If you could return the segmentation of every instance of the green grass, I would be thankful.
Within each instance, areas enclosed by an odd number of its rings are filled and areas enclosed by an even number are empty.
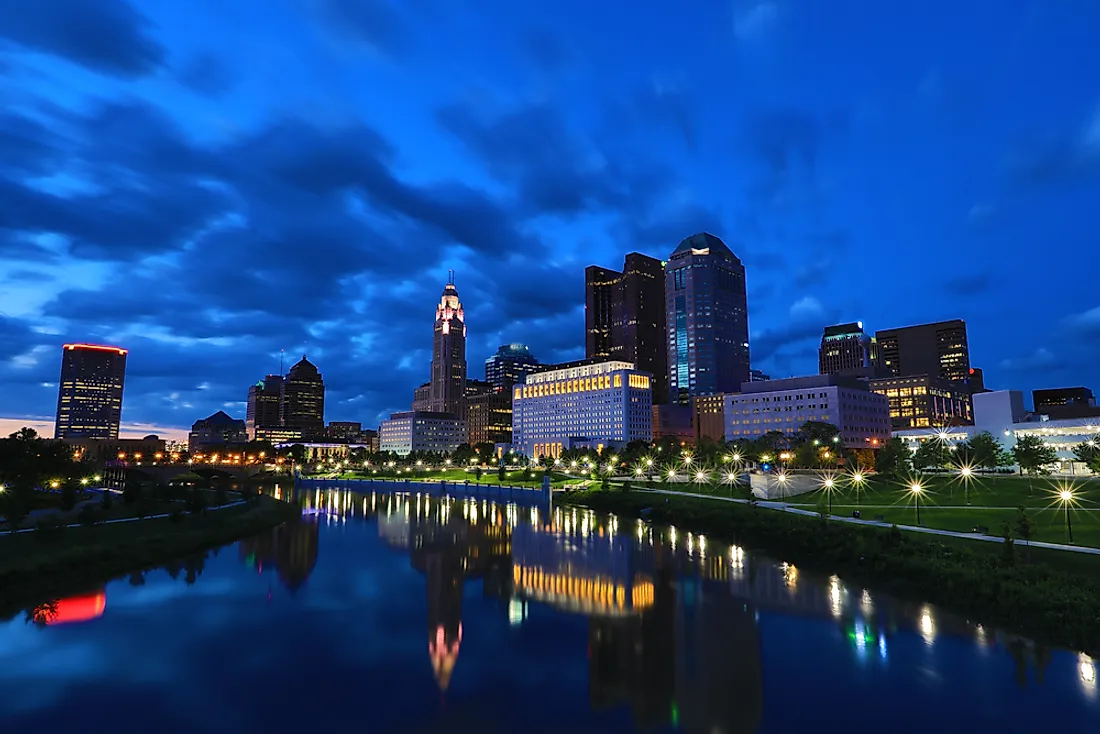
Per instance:
[[[87,527],[67,528],[52,535],[40,531],[0,535],[0,620],[26,606],[97,587],[120,575],[160,565],[182,555],[222,545],[277,525],[302,514],[297,506],[261,496],[257,502],[198,515],[187,515],[178,523],[165,518]]]
[[[1072,487],[1084,507],[1100,508],[1100,480],[1067,480],[1050,477],[1037,477],[1033,480],[1017,476],[976,476],[970,482],[963,482],[958,476],[924,475],[918,479],[923,489],[925,501],[930,505],[966,507],[968,498],[972,506],[1045,508],[1055,500],[1055,492],[1066,486]],[[844,475],[837,475],[838,487],[832,491],[834,504],[856,504],[857,498],[864,505],[905,505],[910,494],[906,489],[914,482],[910,476],[893,479],[872,476],[864,484],[864,488],[857,492]],[[818,497],[824,495],[824,490],[792,498],[792,504],[816,505]]]
[[[458,469],[451,469],[443,471],[425,471],[408,474],[394,475],[380,473],[376,475],[355,471],[341,473],[338,478],[343,479],[373,479],[384,480],[437,481],[460,482],[468,481],[473,484],[499,485],[501,481],[496,470],[485,470],[480,480],[476,479],[476,473]],[[520,470],[506,471],[504,483],[513,486],[542,487],[542,471],[533,469],[531,481],[523,480],[524,471]],[[585,479],[585,477],[571,476],[556,472],[551,472],[551,486],[559,489],[567,483],[574,483]]]

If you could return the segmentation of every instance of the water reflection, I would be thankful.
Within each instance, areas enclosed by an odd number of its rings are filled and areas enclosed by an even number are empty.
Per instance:
[[[261,660],[260,667],[226,670],[237,680],[265,681],[307,665],[313,678],[329,687],[350,680],[378,719],[342,707],[338,692],[326,706],[326,723],[384,731],[679,731],[699,734],[790,731],[825,722],[826,730],[838,730],[855,709],[901,733],[934,730],[936,702],[974,725],[1000,716],[1001,728],[1014,731],[1017,701],[1054,703],[1075,714],[1099,713],[1095,662],[1087,656],[1055,651],[942,612],[931,605],[900,601],[831,575],[824,577],[691,533],[575,509],[517,508],[480,500],[313,489],[295,498],[303,505],[303,519],[242,541],[229,554],[192,554],[85,594],[46,602],[28,610],[23,630],[41,650],[96,638],[98,629],[116,629],[104,638],[117,647],[135,625],[149,625],[151,639],[180,639],[190,648],[208,642],[212,660]],[[272,701],[242,697],[229,703],[251,718]],[[15,671],[2,646],[16,639],[13,625],[0,625],[0,663]],[[892,720],[892,710],[919,700],[916,714]],[[258,604],[263,588],[287,604]],[[965,690],[967,709],[949,703],[956,690]],[[570,712],[564,720],[545,708],[548,700]],[[221,637],[210,632],[221,617],[231,620]],[[131,650],[127,669],[140,669],[144,661]],[[164,622],[145,608],[163,602]],[[179,666],[180,676],[194,682],[196,669]],[[34,724],[45,724],[49,706],[43,704]],[[95,668],[84,681],[112,672]]]

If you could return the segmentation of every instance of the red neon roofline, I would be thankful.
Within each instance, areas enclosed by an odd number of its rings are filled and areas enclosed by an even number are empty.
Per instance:
[[[73,344],[65,344],[64,347],[67,350],[82,349],[106,351],[114,351],[124,355],[128,350],[113,346],[81,343],[75,343]]]

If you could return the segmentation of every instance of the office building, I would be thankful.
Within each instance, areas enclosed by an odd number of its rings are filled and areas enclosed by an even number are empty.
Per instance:
[[[512,441],[512,390],[503,391],[478,392],[467,397],[467,443],[472,446],[480,443],[506,444]]]
[[[616,271],[592,265],[586,269],[586,358],[605,358],[633,363],[636,369],[653,374],[654,401],[661,404],[667,400],[667,357],[665,345],[665,300],[664,267],[661,261],[635,252],[625,256],[623,271]]]
[[[538,360],[531,352],[527,344],[513,343],[499,346],[495,354],[486,359],[485,368],[485,379],[493,385],[496,390],[510,392],[514,385],[523,381],[523,377],[539,364]]]
[[[870,390],[866,380],[835,375],[818,375],[745,383],[740,394],[726,395],[725,400],[726,440],[742,438],[754,439],[774,430],[793,435],[807,422],[813,421],[831,424],[839,428],[841,443],[846,448],[876,448],[891,437],[890,404],[887,398]]]
[[[111,346],[87,344],[65,344],[63,348],[54,438],[62,439],[73,438],[118,439],[124,384],[127,350]]]
[[[207,418],[196,421],[193,425],[188,437],[188,444],[189,450],[192,454],[199,453],[220,452],[239,447],[249,441],[245,420],[234,419],[223,411],[219,411]]]
[[[971,395],[966,385],[951,382],[936,375],[911,375],[907,376],[871,379],[869,385],[871,390],[889,398],[892,429],[899,430],[914,428],[955,426],[972,424]]]
[[[379,449],[383,452],[390,452],[403,456],[416,452],[449,453],[465,442],[466,427],[464,421],[457,420],[453,415],[448,413],[413,411],[405,411],[392,414],[389,419],[382,421],[379,430]]]
[[[361,444],[366,443],[361,422],[341,421],[334,421],[329,423],[326,429],[326,436],[327,440],[335,443],[354,444]]]
[[[1034,412],[1038,414],[1046,415],[1051,419],[1063,419],[1082,418],[1100,416],[1092,390],[1085,387],[1071,387],[1067,388],[1042,389],[1034,390],[1032,394],[1033,398]]]
[[[749,375],[749,381],[754,382],[764,381],[768,381],[772,379],[772,377],[758,369],[751,369]]]
[[[652,434],[652,396],[651,377],[625,361],[587,361],[527,375],[526,382],[513,388],[513,447],[528,457],[557,456],[578,442],[594,443],[597,449],[620,447],[634,440],[650,441]]]
[[[280,410],[283,386],[283,379],[281,375],[268,375],[262,380],[249,387],[246,412],[246,429],[251,440],[276,440],[281,437],[281,423]]]
[[[693,424],[693,406],[676,403],[668,403],[661,405],[655,404],[652,409],[652,441],[656,442],[670,439],[682,445],[691,445],[695,439]]]
[[[991,391],[985,386],[983,369],[979,368],[971,367],[969,371],[969,379],[968,379],[970,390],[972,394],[982,393]]]
[[[883,376],[903,377],[913,375],[929,375],[962,385],[969,385],[971,367],[966,326],[964,320],[955,320],[877,331],[876,336],[879,361],[885,372]]]
[[[819,350],[819,374],[837,374],[850,376],[873,377],[875,364],[875,340],[864,331],[862,322],[849,323],[825,327]]]
[[[696,443],[701,438],[706,438],[721,442],[725,440],[725,408],[727,395],[723,394],[704,396],[697,396],[692,399],[694,438]]]
[[[428,408],[426,412],[449,413],[461,422],[466,419],[466,389],[467,373],[466,350],[466,325],[464,319],[464,311],[455,286],[452,271],[437,308],[434,325]]]
[[[431,403],[431,382],[426,382],[415,388],[412,406],[412,410],[421,412],[428,411]]]
[[[684,239],[671,255],[665,269],[665,291],[667,346],[670,401],[688,405],[692,396],[737,392],[742,384],[749,381],[749,351],[745,269],[742,263],[720,239],[703,232]]]
[[[303,356],[300,362],[291,367],[283,382],[280,407],[280,423],[287,435],[306,440],[312,440],[323,438],[325,434],[324,409],[325,389],[322,375],[314,365]]]
[[[85,461],[97,466],[113,461],[146,462],[154,463],[163,460],[173,458],[165,440],[154,434],[138,439],[107,439],[79,438],[63,439],[63,443],[73,449],[74,458],[78,461]]]

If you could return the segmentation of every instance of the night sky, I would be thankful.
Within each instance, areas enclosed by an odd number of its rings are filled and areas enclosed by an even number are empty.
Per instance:
[[[993,389],[1086,385],[1100,390],[1100,320],[1100,5],[1093,0],[878,2],[863,0],[513,2],[502,0],[0,0],[0,418],[53,418],[62,342],[102,341],[130,348],[123,423],[182,427],[221,408],[243,418],[247,385],[307,352],[329,386],[326,418],[367,423],[410,405],[413,387],[427,379],[435,303],[452,268],[468,316],[470,376],[482,377],[484,359],[502,342],[523,341],[545,362],[583,357],[583,268],[590,263],[616,267],[634,249],[664,259],[682,238],[703,229],[721,237],[747,263],[752,365],[776,376],[816,373],[816,349],[823,325],[860,318],[870,330],[959,317],[968,321],[973,362]]]

